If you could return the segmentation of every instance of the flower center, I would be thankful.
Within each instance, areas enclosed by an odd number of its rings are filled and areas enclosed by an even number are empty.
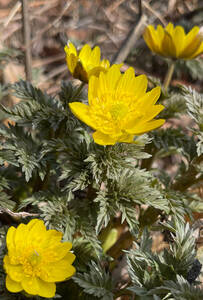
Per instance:
[[[39,267],[41,260],[41,258],[39,254],[35,249],[31,254],[31,255],[26,258],[21,259],[21,263],[22,263],[24,273],[29,276],[38,276],[40,273],[40,267]]]
[[[110,109],[110,111],[111,115],[114,120],[122,119],[128,112],[128,108],[125,104],[121,103],[117,103],[117,104],[112,105]]]
[[[30,263],[33,267],[40,263],[41,258],[37,251],[35,249],[34,251],[30,257],[29,260]]]

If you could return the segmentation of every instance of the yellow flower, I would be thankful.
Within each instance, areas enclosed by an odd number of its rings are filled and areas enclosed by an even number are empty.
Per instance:
[[[154,105],[159,97],[160,95],[160,87],[157,87],[146,93],[147,87],[147,78],[145,75],[135,76],[133,68],[129,68],[123,75],[120,71],[120,66],[114,65],[105,73],[100,73],[99,77],[91,76],[89,83],[88,95],[89,105],[77,102],[70,103],[70,108],[75,116],[95,130],[93,136],[95,143],[102,145],[112,145],[118,142],[133,143],[134,135],[139,135],[159,127],[164,123],[164,119],[152,120],[164,107],[163,105]]]
[[[72,245],[70,242],[61,242],[62,234],[61,232],[54,230],[47,230],[42,220],[34,219],[27,224],[20,224],[17,228],[11,227],[9,228],[6,239],[8,251],[8,254],[4,258],[4,267],[7,274],[6,279],[6,288],[11,292],[19,292],[23,290],[31,295],[37,295],[48,298],[55,296],[56,286],[55,282],[63,281],[73,276],[75,272],[75,268],[71,265],[75,259],[75,255],[70,252]]]
[[[92,50],[90,46],[87,44],[83,47],[79,53],[77,51],[74,45],[70,42],[66,45],[64,49],[66,53],[66,59],[69,70],[75,78],[79,79],[87,83],[89,79],[92,75],[98,76],[101,71],[105,71],[109,68],[110,64],[108,60],[105,59],[101,61],[100,58],[101,54],[100,53],[100,48],[97,46]]]
[[[186,35],[183,26],[178,26],[174,27],[172,23],[170,23],[164,28],[160,25],[158,25],[156,30],[151,24],[146,28],[144,34],[144,39],[149,48],[154,52],[162,56],[174,58],[187,59],[192,59],[198,56],[203,52],[203,43],[200,38],[199,31],[200,30],[198,26],[193,27],[191,31]]]

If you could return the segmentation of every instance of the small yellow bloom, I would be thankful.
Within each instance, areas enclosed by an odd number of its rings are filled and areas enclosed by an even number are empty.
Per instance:
[[[66,45],[64,49],[66,53],[66,59],[69,70],[75,78],[79,79],[87,83],[89,79],[92,75],[98,76],[101,71],[105,71],[109,68],[110,64],[108,60],[105,59],[101,61],[100,58],[101,54],[100,53],[100,48],[97,46],[92,50],[90,46],[87,44],[83,47],[79,53],[77,51],[74,45],[70,42]]]
[[[154,120],[152,119],[165,107],[162,105],[155,105],[160,95],[160,87],[157,87],[146,93],[147,87],[147,78],[145,75],[135,76],[133,68],[129,68],[124,74],[121,74],[119,65],[114,65],[105,73],[100,73],[99,77],[92,76],[89,81],[88,97],[89,105],[78,102],[69,103],[70,108],[75,116],[95,130],[93,136],[95,143],[102,145],[112,145],[118,142],[133,143],[134,135],[139,135],[159,127],[164,123],[164,119]]]
[[[191,31],[186,35],[183,26],[178,26],[174,27],[173,23],[169,23],[164,29],[161,25],[158,25],[156,30],[151,24],[146,28],[143,36],[146,43],[151,50],[152,51],[162,56],[169,57],[177,59],[177,58],[182,59],[192,59],[203,53],[203,43],[198,33],[200,30],[198,26],[193,27]]]
[[[42,220],[32,219],[27,225],[21,224],[16,228],[10,227],[7,233],[6,241],[7,243],[8,253],[4,258],[4,267],[7,275],[6,278],[6,288],[11,292],[19,292],[23,290],[31,295],[37,295],[48,298],[55,296],[56,286],[55,282],[63,281],[74,275],[76,269],[71,265],[75,259],[75,255],[70,252],[72,245],[70,242],[61,242],[62,234],[61,232],[54,230],[47,230]]]

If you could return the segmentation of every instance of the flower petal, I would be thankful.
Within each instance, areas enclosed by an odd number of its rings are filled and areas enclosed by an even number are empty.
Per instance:
[[[201,48],[201,43],[203,46],[203,44],[198,36],[199,29],[200,28],[196,26],[186,35],[186,39],[185,46],[182,52],[180,57],[183,58],[187,59],[191,59],[191,58],[195,57],[194,53],[198,52],[199,48],[200,46]]]
[[[176,57],[178,58],[181,53],[182,49],[184,49],[185,43],[185,33],[183,27],[179,26],[176,26],[174,30],[173,37],[173,42],[175,46],[176,50]]]
[[[99,80],[99,91],[102,91],[102,95],[104,93],[108,93],[114,91],[119,79],[121,78],[120,67],[119,65],[113,65],[108,71],[105,75],[105,73],[100,73]],[[98,91],[97,95],[100,96],[99,92]]]
[[[68,253],[68,252],[72,247],[72,243],[68,242],[63,242],[65,243],[56,243],[51,245],[47,247],[45,247],[41,253],[43,257],[43,261],[47,263],[48,262],[55,262],[60,260],[64,258]]]
[[[132,99],[133,103],[135,100],[135,98],[138,99],[143,96],[146,92],[147,88],[147,77],[144,75],[136,76],[135,78],[135,72],[133,68],[131,66],[122,76],[118,82],[116,92],[118,94],[117,98],[119,98],[123,93],[123,91],[126,91],[126,98],[122,99],[126,102],[125,103],[132,102],[127,99],[128,93],[130,97],[128,98]]]
[[[78,58],[73,54],[71,53],[70,55],[66,56],[66,60],[68,68],[71,73],[72,74],[73,74],[77,65]]]
[[[16,252],[19,253],[21,253],[25,248],[27,244],[28,229],[26,225],[24,224],[20,224],[17,228],[16,230],[15,237]]]
[[[140,110],[144,110],[145,111],[149,109],[150,109],[150,107],[156,103],[160,96],[161,90],[162,89],[158,86],[152,89],[152,90],[148,92],[141,98],[139,100],[137,103],[137,108],[138,106]]]
[[[37,277],[38,288],[38,292],[37,294],[42,297],[49,298],[54,297],[56,292],[56,284],[51,282],[46,282],[38,278]]]
[[[100,58],[101,56],[100,49],[97,45],[92,51],[90,56],[89,59],[88,64],[89,62],[90,66],[95,66],[100,64]]]
[[[11,279],[9,275],[7,275],[6,278],[6,287],[8,291],[15,293],[19,292],[23,290],[21,283],[15,281]]]
[[[8,230],[6,238],[6,240],[8,251],[15,251],[15,239],[16,227],[15,229],[12,225]]]
[[[126,130],[127,132],[135,135],[139,135],[144,133],[155,129],[161,126],[165,123],[165,120],[163,119],[159,119],[157,120],[153,120],[149,122],[138,124],[133,128],[133,127]]]
[[[91,76],[89,80],[88,87],[88,99],[89,105],[91,105],[95,103],[95,102],[98,103],[98,97],[97,99],[98,94],[99,80],[97,77],[93,76]]]
[[[22,265],[18,264],[19,265],[14,265],[10,263],[10,260],[8,255],[5,255],[4,260],[4,267],[6,271],[6,272],[10,277],[13,280],[17,282],[21,282],[24,275],[23,274],[23,270]]]
[[[31,295],[38,295],[39,293],[39,286],[37,278],[34,276],[30,277],[32,276],[27,277],[29,276],[24,276],[24,277],[21,283],[23,288],[25,291],[26,292]]]
[[[42,267],[43,272],[41,272],[40,278],[45,281],[48,282],[58,282],[63,281],[70,278],[72,276],[73,276],[76,271],[74,267],[67,262],[67,258],[66,260],[65,258],[57,262],[47,264],[43,266]]]
[[[97,131],[93,133],[93,138],[95,142],[96,143],[100,145],[114,145],[117,141],[117,139],[112,137],[109,135],[107,135],[99,131]]]
[[[36,249],[40,248],[41,244],[41,241],[45,238],[46,234],[46,228],[43,221],[41,220],[37,220],[30,229],[29,234],[27,237],[27,244],[29,245],[33,245]]]
[[[176,58],[176,48],[174,44],[173,39],[171,35],[168,31],[165,31],[164,39],[163,39],[161,47],[162,51],[162,55],[168,57]]]
[[[148,25],[150,26],[146,27],[143,35],[145,41],[147,45],[150,49],[151,51],[156,53],[157,52],[159,51],[159,46],[158,46],[159,44],[156,37],[156,32],[153,26],[152,25]]]
[[[79,58],[83,65],[84,66],[88,65],[87,64],[88,59],[89,60],[91,53],[91,47],[87,44],[83,46],[79,54]]]
[[[78,102],[73,102],[69,104],[69,106],[73,114],[79,119],[94,129],[95,128],[95,124],[94,120],[92,120],[89,114],[89,106],[85,104]]]

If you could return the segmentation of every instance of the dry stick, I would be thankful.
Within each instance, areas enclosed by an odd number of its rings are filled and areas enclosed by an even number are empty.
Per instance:
[[[143,1],[143,4],[145,7],[147,9],[157,18],[161,21],[164,26],[168,25],[167,24],[166,20],[161,16],[161,14],[156,11],[145,1]]]
[[[58,18],[57,18],[51,23],[50,23],[41,30],[38,33],[37,31],[36,37],[32,39],[31,43],[33,44],[36,41],[47,31],[58,23],[65,13],[69,8],[71,5],[73,1],[74,0],[70,0],[72,1],[67,2],[64,8]]]
[[[142,15],[137,24],[130,32],[127,37],[124,41],[121,47],[112,60],[111,63],[120,63],[124,61],[127,57],[132,48],[141,35],[144,28],[146,24],[147,17],[144,15]]]
[[[26,79],[27,81],[31,81],[32,79],[32,64],[31,49],[30,26],[29,19],[28,4],[28,0],[21,0],[22,2],[22,11],[23,29],[23,33],[25,49],[25,67]]]
[[[24,218],[30,216],[37,216],[40,215],[35,213],[21,212],[17,213],[13,212],[9,209],[8,208],[4,208],[0,207],[0,214],[6,213],[7,214],[13,217],[19,217]]]
[[[3,24],[4,28],[8,26],[8,25],[14,17],[20,8],[21,7],[21,3],[19,0],[10,11],[8,16],[4,22]]]

